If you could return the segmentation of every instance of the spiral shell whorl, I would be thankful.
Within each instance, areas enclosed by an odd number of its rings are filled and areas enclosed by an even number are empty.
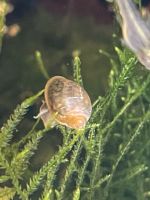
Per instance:
[[[48,81],[45,87],[45,99],[48,109],[53,112],[57,113],[57,115],[55,119],[58,123],[63,124],[72,128],[83,128],[90,117],[92,109],[90,99],[87,93],[81,86],[74,82],[63,77],[59,76],[55,76]]]

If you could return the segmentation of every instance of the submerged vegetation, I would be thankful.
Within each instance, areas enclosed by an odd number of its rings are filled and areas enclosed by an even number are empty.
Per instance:
[[[21,104],[17,106],[10,118],[3,125],[0,131],[0,199],[20,199],[25,200],[29,199],[52,200],[96,200],[148,200],[150,197],[150,172],[149,168],[150,164],[150,142],[149,138],[150,120],[150,111],[149,107],[150,99],[150,74],[143,70],[142,67],[133,54],[128,49],[118,46],[114,46],[117,58],[113,58],[107,54],[111,64],[111,68],[108,79],[109,87],[105,96],[99,96],[92,104],[93,109],[91,118],[84,129],[79,130],[75,130],[59,125],[54,128],[56,133],[59,132],[63,139],[57,151],[54,152],[46,162],[42,162],[41,166],[33,166],[32,161],[33,156],[35,156],[41,142],[46,135],[51,134],[51,128],[45,129],[41,127],[39,119],[37,119],[29,131],[25,135],[16,140],[15,136],[23,132],[21,125],[24,121],[33,104],[35,104],[43,93],[43,89],[35,95],[24,100]],[[82,77],[81,63],[79,58],[75,56],[73,68],[74,72],[73,74],[74,80],[85,87]],[[36,52],[37,60],[42,73],[47,79],[47,74],[41,57],[40,52]],[[4,23],[4,16],[2,17]]]

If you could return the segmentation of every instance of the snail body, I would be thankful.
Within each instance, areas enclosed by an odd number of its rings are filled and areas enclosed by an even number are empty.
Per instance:
[[[92,109],[91,102],[89,97],[87,93],[80,85],[73,81],[67,79],[61,76],[55,76],[51,78],[50,78],[46,84],[44,92],[45,101],[44,102],[40,109],[40,116],[43,121],[43,122],[46,127],[50,124],[52,125],[50,126],[54,126],[57,124],[61,124],[71,128],[77,129],[84,128],[91,115]]]

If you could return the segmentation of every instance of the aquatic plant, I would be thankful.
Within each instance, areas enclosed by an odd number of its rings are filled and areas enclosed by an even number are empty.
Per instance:
[[[115,46],[116,58],[114,58],[109,55],[109,59],[112,67],[109,76],[109,87],[105,96],[99,96],[93,103],[93,110],[91,118],[84,129],[76,130],[68,128],[57,124],[56,128],[63,137],[63,141],[56,153],[37,170],[31,168],[32,157],[36,152],[41,141],[49,133],[51,128],[39,128],[39,120],[36,121],[31,130],[23,136],[17,141],[13,139],[17,132],[16,130],[23,131],[17,127],[25,120],[31,106],[36,103],[39,97],[43,94],[43,90],[31,97],[26,99],[15,109],[13,113],[7,121],[2,127],[0,133],[0,199],[20,199],[25,200],[29,199],[52,200],[80,200],[78,199],[87,200],[126,200],[133,199],[142,200],[149,199],[150,195],[150,171],[149,169],[150,163],[149,159],[150,155],[150,142],[149,138],[150,118],[149,100],[150,94],[150,74],[142,70],[140,65],[134,55],[127,49],[119,46]],[[74,81],[84,86],[81,73],[81,63],[79,57],[74,57]],[[47,74],[45,69],[39,51],[36,55],[40,68],[47,78]],[[106,54],[101,50],[100,52]]]

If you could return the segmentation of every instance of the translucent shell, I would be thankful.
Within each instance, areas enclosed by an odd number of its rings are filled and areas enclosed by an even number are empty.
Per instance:
[[[40,114],[39,114],[42,119],[44,124],[46,127],[50,125],[54,126],[57,124],[61,124],[71,128],[77,129],[84,128],[91,115],[92,109],[91,102],[89,97],[87,93],[81,86],[74,82],[63,77],[59,76],[52,77],[54,78],[49,79],[45,87],[45,91],[44,94],[45,98],[45,102],[43,104],[40,109]]]

